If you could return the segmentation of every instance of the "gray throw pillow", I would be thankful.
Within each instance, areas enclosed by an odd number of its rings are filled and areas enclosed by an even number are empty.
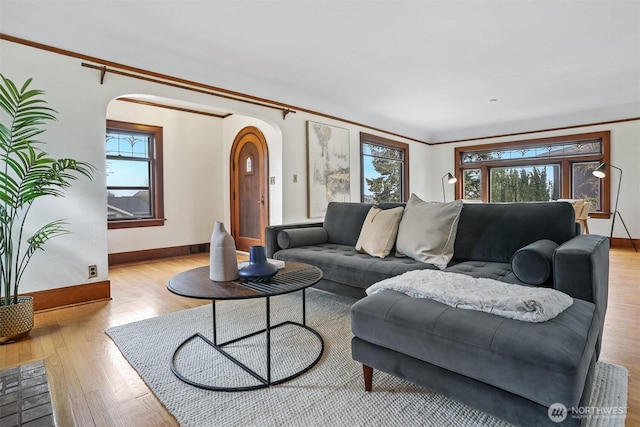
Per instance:
[[[435,202],[426,202],[412,194],[406,206],[399,228],[396,245],[397,251],[418,261],[432,264],[443,270],[453,257],[454,246],[458,223],[463,204],[462,199],[447,203]]]
[[[518,250],[513,256],[511,262],[512,271],[519,280],[527,284],[540,285],[550,281],[552,277],[553,264],[553,255],[558,246],[554,241],[543,239],[532,243]]]
[[[322,227],[307,227],[309,228],[286,229],[279,232],[277,236],[277,242],[279,247],[283,249],[293,248],[303,246],[312,246],[325,243],[327,242],[327,231]]]

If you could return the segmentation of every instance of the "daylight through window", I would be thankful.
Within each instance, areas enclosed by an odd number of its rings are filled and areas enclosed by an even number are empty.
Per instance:
[[[361,141],[362,201],[369,203],[396,202],[405,202],[408,198],[408,158],[409,150],[408,145],[376,136],[361,133]]]
[[[457,192],[458,196],[469,201],[498,202],[517,202],[544,201],[562,199],[585,199],[591,202],[591,210],[595,217],[600,213],[604,216],[609,212],[608,180],[600,180],[591,174],[602,162],[609,162],[609,131],[589,134],[573,135],[541,140],[533,140],[477,146],[455,148],[458,175]]]
[[[115,224],[127,226],[160,225],[154,223],[150,224],[143,222],[156,219],[162,219],[161,170],[161,154],[162,128],[158,127],[122,122],[108,121],[106,136],[106,162],[107,184],[107,214],[110,228],[119,228]]]

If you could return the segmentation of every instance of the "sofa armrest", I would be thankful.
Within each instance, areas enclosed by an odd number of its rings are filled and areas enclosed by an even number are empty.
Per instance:
[[[324,223],[320,222],[315,222],[311,223],[303,223],[287,224],[267,226],[265,229],[265,247],[266,257],[272,258],[274,253],[282,249],[278,244],[277,239],[278,234],[283,230],[290,229],[306,228],[315,227],[322,227]]]
[[[609,267],[609,239],[604,236],[590,234],[588,235],[579,235],[563,244],[556,249],[553,259],[554,273],[554,288],[574,297],[607,307]]]
[[[597,305],[594,320],[599,328],[599,335],[596,345],[596,355],[599,355],[602,342],[602,334],[608,301],[609,255],[610,243],[608,237],[590,234],[588,235],[579,235],[557,248],[553,258],[554,272],[554,288],[576,298],[591,302]]]

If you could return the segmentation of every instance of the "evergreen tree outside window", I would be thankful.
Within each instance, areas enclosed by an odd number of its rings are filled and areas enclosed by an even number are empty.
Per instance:
[[[591,216],[604,218],[609,216],[609,181],[599,180],[591,174],[600,164],[609,162],[610,132],[600,132],[551,138],[455,148],[456,168],[458,177],[462,177],[456,184],[456,197],[471,201],[494,202],[519,202],[544,201],[562,199],[585,199],[591,202]]]
[[[162,127],[107,120],[106,137],[107,211],[108,226],[110,229],[160,225],[164,225],[163,210],[162,183]]]
[[[361,133],[361,171],[362,201],[368,203],[399,202],[405,202],[408,198],[408,161],[409,149],[408,144],[401,143],[377,136]]]
[[[557,178],[559,175],[559,165],[541,165],[539,166],[503,167],[495,167],[490,169],[490,179],[491,183],[490,198],[490,202],[517,202],[546,201],[558,199],[558,187]]]
[[[481,185],[482,181],[480,169],[467,169],[463,171],[463,184],[464,192],[463,199],[470,201],[481,201],[482,199]]]

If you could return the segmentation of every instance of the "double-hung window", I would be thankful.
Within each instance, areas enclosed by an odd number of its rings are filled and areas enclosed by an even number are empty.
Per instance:
[[[373,135],[361,133],[361,173],[362,201],[369,203],[396,202],[406,202],[409,194],[409,145]]]
[[[109,228],[124,228],[163,225],[164,221],[162,186],[162,127],[108,120],[106,135],[107,210]]]

